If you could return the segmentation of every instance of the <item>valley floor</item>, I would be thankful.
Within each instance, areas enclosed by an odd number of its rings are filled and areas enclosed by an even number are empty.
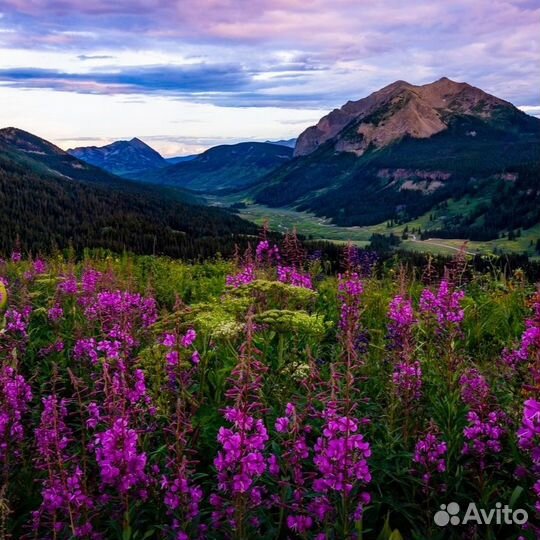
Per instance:
[[[338,243],[350,242],[360,247],[364,247],[368,245],[373,234],[394,234],[401,237],[407,225],[409,231],[420,228],[424,230],[429,229],[429,213],[405,224],[388,227],[386,223],[362,227],[343,227],[332,224],[329,219],[323,218],[310,213],[301,212],[288,208],[272,208],[256,204],[250,204],[240,211],[240,215],[247,220],[260,224],[268,220],[270,228],[279,232],[284,232],[296,227],[298,233],[316,239],[326,240]],[[450,254],[460,249],[466,241],[468,254],[492,254],[497,251],[501,253],[526,253],[532,258],[539,258],[534,248],[536,241],[540,236],[540,223],[532,228],[522,231],[521,236],[512,240],[505,238],[482,242],[478,241],[468,241],[459,238],[453,239],[429,238],[421,240],[417,234],[408,234],[408,239],[401,243],[400,248],[411,251],[428,252],[438,254]],[[227,197],[208,197],[209,203],[219,206],[227,206],[236,201]],[[451,204],[446,213],[460,212],[463,201],[456,201]]]

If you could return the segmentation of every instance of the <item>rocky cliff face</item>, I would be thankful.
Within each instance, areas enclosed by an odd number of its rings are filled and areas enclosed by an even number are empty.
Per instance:
[[[358,101],[351,101],[322,118],[317,125],[309,128],[299,136],[295,149],[295,156],[304,156],[311,153],[322,145],[331,141],[336,152],[351,152],[360,157],[369,147],[380,148],[406,136],[420,139],[429,137],[448,128],[448,118],[457,114],[473,116],[478,118],[487,119],[500,107],[514,108],[511,104],[466,83],[457,83],[445,77],[432,83],[420,86],[413,85],[403,81],[398,81]]]

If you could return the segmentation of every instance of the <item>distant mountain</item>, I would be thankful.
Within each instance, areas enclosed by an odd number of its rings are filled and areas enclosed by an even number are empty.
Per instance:
[[[286,140],[270,141],[266,141],[266,143],[272,144],[289,147],[291,148],[295,148],[296,143],[297,139],[296,138],[293,138]]]
[[[255,183],[262,177],[290,160],[293,152],[291,148],[269,143],[247,142],[237,144],[216,146],[189,160],[180,162],[169,166],[141,173],[136,173],[131,177],[145,181],[165,185],[172,185],[200,192],[214,192],[226,189],[234,189],[244,187]]]
[[[263,179],[250,191],[258,202],[273,206],[291,206],[331,218],[339,225],[371,225],[390,220],[407,221],[439,208],[451,199],[468,201],[463,214],[447,220],[439,233],[472,238],[493,238],[503,229],[530,226],[540,221],[540,119],[527,115],[509,103],[470,85],[443,78],[433,83],[420,86],[398,81],[358,101],[350,102],[330,113],[299,136],[294,153],[295,158]]]
[[[10,159],[36,173],[99,184],[104,184],[108,186],[118,184],[125,185],[127,182],[103,170],[78,159],[49,142],[32,134],[16,128],[9,127],[0,129],[0,151],[9,154]]]
[[[101,147],[94,146],[69,149],[68,153],[77,158],[85,162],[115,174],[120,175],[124,175],[137,171],[159,167],[166,166],[167,162],[160,154],[138,138],[134,138],[128,141],[121,140]]]
[[[180,156],[168,158],[164,158],[167,163],[171,165],[174,164],[187,161],[190,161],[196,158],[198,154],[192,154],[194,155]]]
[[[5,252],[18,241],[24,250],[47,251],[55,247],[65,248],[70,245],[79,252],[85,248],[102,247],[120,252],[125,249],[139,253],[159,253],[192,259],[212,256],[219,252],[225,254],[233,252],[235,243],[246,245],[247,237],[258,233],[256,227],[223,210],[188,204],[182,201],[183,192],[167,188],[158,188],[122,179],[81,161],[39,137],[15,128],[0,129],[0,251]]]

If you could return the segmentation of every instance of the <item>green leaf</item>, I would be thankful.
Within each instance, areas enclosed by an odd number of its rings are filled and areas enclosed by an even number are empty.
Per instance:
[[[379,534],[377,538],[377,540],[389,540],[392,534],[392,530],[389,523],[389,514],[387,514],[383,528]]]
[[[509,504],[510,508],[514,508],[518,500],[524,491],[522,487],[518,486],[514,489],[514,490],[510,498]]]

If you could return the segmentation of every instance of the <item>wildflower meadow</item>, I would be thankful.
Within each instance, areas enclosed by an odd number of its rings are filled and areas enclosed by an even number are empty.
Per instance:
[[[189,264],[165,258],[92,252],[79,259],[65,253],[39,259],[16,251],[0,263],[0,539],[316,539],[540,539],[540,292],[519,271],[511,274],[471,271],[462,252],[441,271],[380,262],[374,254],[344,246],[339,272],[332,272],[320,253],[310,253],[291,235],[281,246],[264,237],[235,260]],[[437,523],[433,516],[452,503],[464,510],[472,503],[493,517],[489,520],[454,518]],[[506,519],[497,519],[495,512],[507,507]],[[527,519],[509,519],[517,508]]]

